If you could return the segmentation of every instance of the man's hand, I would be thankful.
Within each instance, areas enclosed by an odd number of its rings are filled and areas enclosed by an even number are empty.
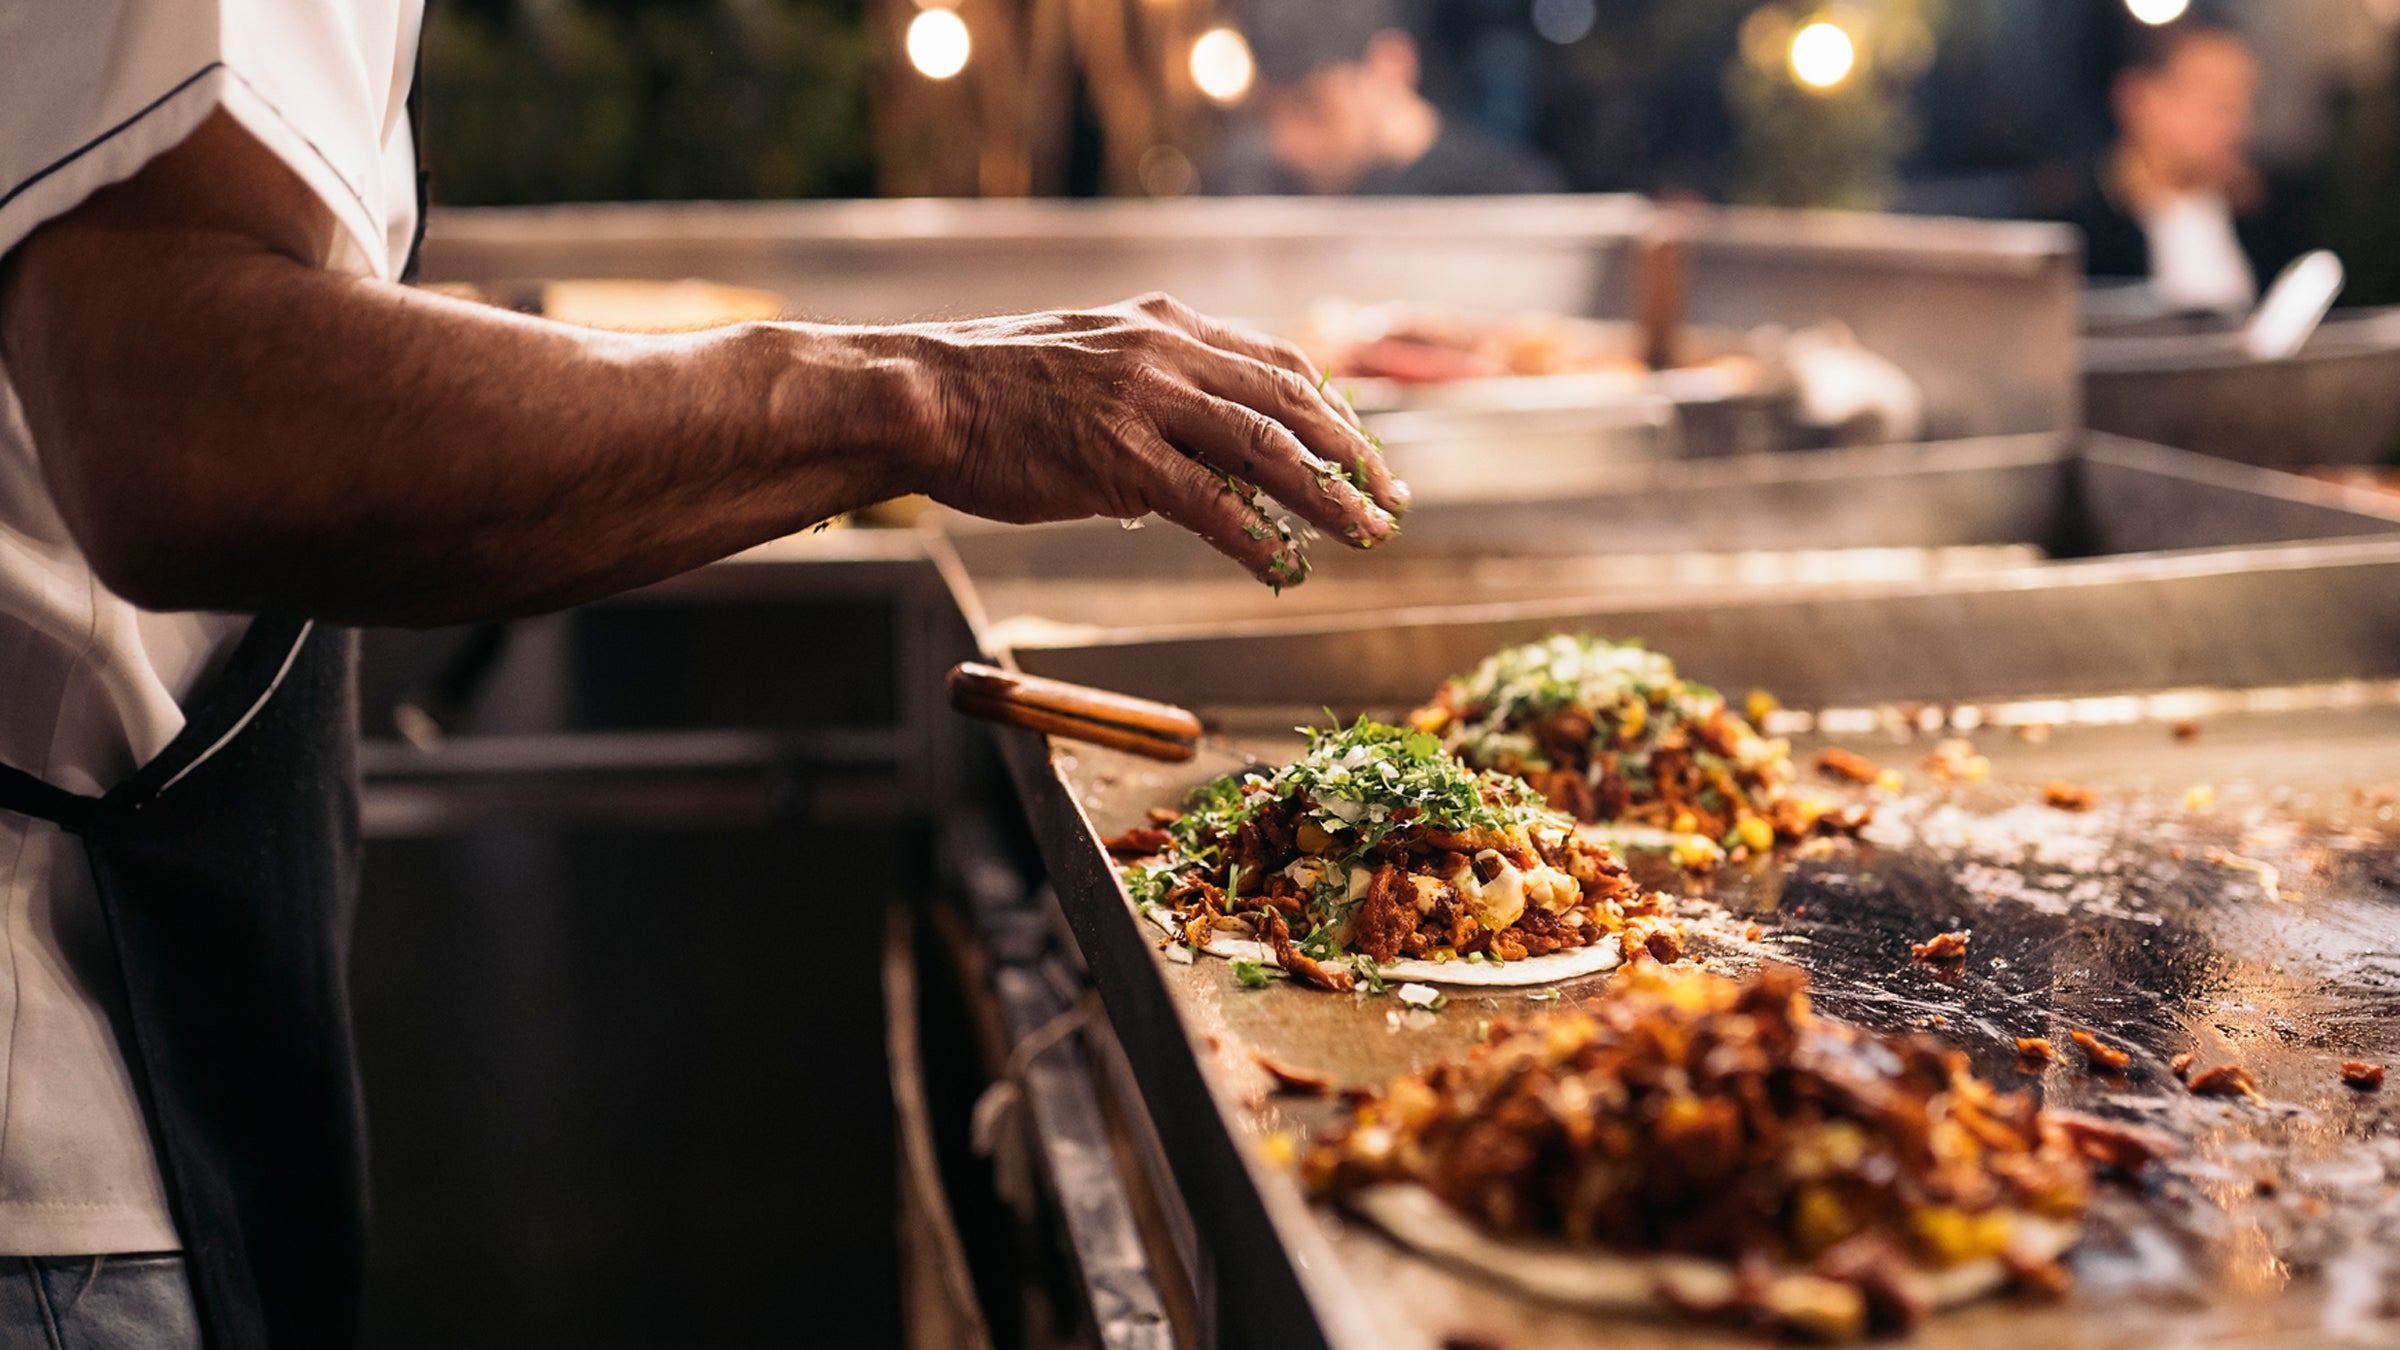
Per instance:
[[[1022,522],[1155,513],[1190,530],[1268,582],[1294,584],[1307,572],[1298,542],[1260,508],[1259,490],[1281,501],[1304,521],[1363,549],[1388,537],[1407,498],[1345,406],[1328,396],[1296,347],[1212,322],[1166,296],[1150,296],[1099,311],[1050,313],[908,328],[893,336],[933,379],[939,415],[923,490],[946,504],[994,519]]]
[[[97,574],[117,592],[150,608],[288,612],[363,623],[449,623],[556,608],[647,583],[893,495],[921,491],[966,510],[1017,521],[1158,512],[1280,585],[1305,574],[1294,543],[1256,504],[1254,486],[1360,548],[1388,535],[1403,495],[1346,412],[1318,390],[1296,350],[1205,321],[1164,298],[1106,310],[879,329],[770,322],[660,337],[583,330],[325,269],[338,237],[330,212],[270,153],[221,111],[139,173],[40,229],[0,263],[0,356],[20,396],[51,497]]]

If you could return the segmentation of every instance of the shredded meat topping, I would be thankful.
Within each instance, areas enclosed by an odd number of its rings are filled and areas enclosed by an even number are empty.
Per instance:
[[[2093,1145],[2021,1094],[2001,1093],[1969,1071],[1964,1054],[1922,1037],[1885,1037],[1814,1017],[1798,971],[1769,965],[1746,980],[1637,967],[1579,1011],[1496,1025],[1469,1056],[1394,1080],[1303,1158],[1303,1175],[1318,1193],[1336,1195],[1386,1182],[1417,1182],[1492,1230],[1628,1251],[1697,1253],[1748,1269],[1791,1265],[1857,1288],[1878,1321],[1901,1326],[1919,1310],[1905,1306],[1894,1271],[2001,1254],[2020,1215],[2072,1220],[2087,1203],[2093,1152],[2133,1165],[2149,1143],[2089,1122]],[[2036,1283],[2063,1281],[2063,1273],[2043,1266]]]

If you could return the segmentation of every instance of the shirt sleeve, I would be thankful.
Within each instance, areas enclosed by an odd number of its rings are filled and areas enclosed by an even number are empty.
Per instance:
[[[188,136],[210,113],[222,107],[323,200],[342,228],[337,267],[387,278],[399,273],[395,245],[413,234],[414,180],[405,107],[422,13],[421,0],[78,0],[0,5],[0,154],[0,257],[44,222],[74,208],[97,189],[125,179]]]

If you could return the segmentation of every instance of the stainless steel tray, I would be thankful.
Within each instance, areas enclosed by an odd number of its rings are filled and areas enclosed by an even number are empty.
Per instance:
[[[1622,317],[1633,313],[1633,256],[1662,214],[1637,197],[1577,196],[1440,199],[1189,199],[1098,202],[998,200],[602,204],[434,211],[425,248],[425,278],[507,287],[528,279],[702,277],[790,296],[806,318],[886,323],[1108,302],[1162,288],[1205,311],[1291,332],[1318,298],[1337,296],[1485,311]],[[1741,334],[1768,323],[1795,329],[1837,319],[1868,349],[1895,360],[1925,392],[1931,434],[1953,436],[2064,430],[2078,424],[2075,355],[2079,271],[2074,233],[2062,226],[1852,213],[1676,208],[1671,226],[1687,245],[1687,323]]]
[[[1679,464],[1620,465],[1592,474],[1593,490],[1528,500],[1433,502],[1410,513],[1400,539],[1367,555],[1323,544],[1311,581],[1278,596],[1253,583],[1192,537],[1158,524],[1130,532],[1109,521],[1019,530],[944,516],[931,549],[985,640],[1069,662],[1072,651],[1322,627],[1321,619],[1367,628],[1428,622],[1414,611],[1485,605],[1639,610],[1665,596],[1796,594],[1858,584],[1894,585],[1987,574],[1999,585],[2024,586],[2032,574],[2081,577],[2099,560],[2371,535],[2400,530],[2400,505],[2380,496],[2109,437],[2025,437]],[[1459,441],[1449,473],[1510,477],[1514,461],[1494,442]],[[1253,679],[1230,684],[1178,684],[1177,696],[1208,702],[1251,697]]]
[[[2336,312],[2298,354],[2286,359],[2263,362],[2242,353],[2237,332],[2087,336],[2082,343],[2085,414],[2088,425],[2259,465],[2385,464],[2400,456],[2400,308]]]
[[[2400,773],[2400,540],[2364,538],[2074,561],[1977,576],[1766,595],[1663,596],[1645,604],[1464,607],[1002,650],[1025,668],[1208,705],[1219,739],[1195,765],[1168,768],[1012,731],[1000,740],[1061,899],[1215,1264],[1220,1316],[1243,1344],[1430,1347],[1463,1332],[1519,1347],[1738,1343],[1714,1331],[1659,1323],[1608,1324],[1514,1300],[1422,1262],[1303,1197],[1285,1161],[1333,1108],[1269,1094],[1256,1054],[1367,1084],[1465,1047],[1481,1018],[1536,1009],[1520,994],[1459,998],[1440,1016],[1286,987],[1244,991],[1221,962],[1170,962],[1132,914],[1096,841],[1244,758],[1289,755],[1296,709],[1397,710],[1503,642],[1577,626],[1652,639],[1695,676],[1733,689],[1762,684],[1818,715],[1797,753],[1833,737],[1909,773],[1911,790],[1882,800],[1871,844],[1720,875],[1700,891],[1695,951],[1728,967],[1781,958],[1810,969],[1827,1010],[1877,1027],[1932,1029],[1968,1049],[1985,1073],[2063,1105],[2145,1120],[2182,1138],[2187,1152],[2140,1197],[2115,1190],[2096,1208],[2079,1291],[2055,1305],[2000,1303],[1934,1321],[1921,1345],[2329,1344],[2394,1338],[2384,1274],[2400,1255],[2400,1141],[2385,1101],[2337,1085],[2340,1058],[2400,1059],[2400,865],[2390,788]],[[2121,1081],[2068,1067],[2018,1076],[2012,1038],[2089,1027],[2137,1056]],[[2165,1059],[2183,1050],[2248,1064],[2271,1101],[2265,1108],[2190,1098],[2166,1075]],[[1933,785],[1914,769],[1924,734],[1972,726],[1992,776],[1962,789]],[[1975,930],[1971,959],[1954,978],[1909,965],[1907,942],[1959,925]],[[2036,805],[2039,785],[2056,777],[2096,788],[2101,807],[2072,816]],[[2229,855],[2278,868],[2272,895],[2254,870],[2217,861]],[[2169,724],[2197,713],[2197,738],[2172,737]],[[1570,1004],[1606,978],[1566,986]],[[2052,727],[2038,742],[2010,723]]]

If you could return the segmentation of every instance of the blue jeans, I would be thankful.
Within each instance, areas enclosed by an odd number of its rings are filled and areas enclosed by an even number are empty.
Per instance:
[[[169,1253],[72,1257],[0,1257],[0,1350],[199,1350],[201,1337],[181,1255]]]

